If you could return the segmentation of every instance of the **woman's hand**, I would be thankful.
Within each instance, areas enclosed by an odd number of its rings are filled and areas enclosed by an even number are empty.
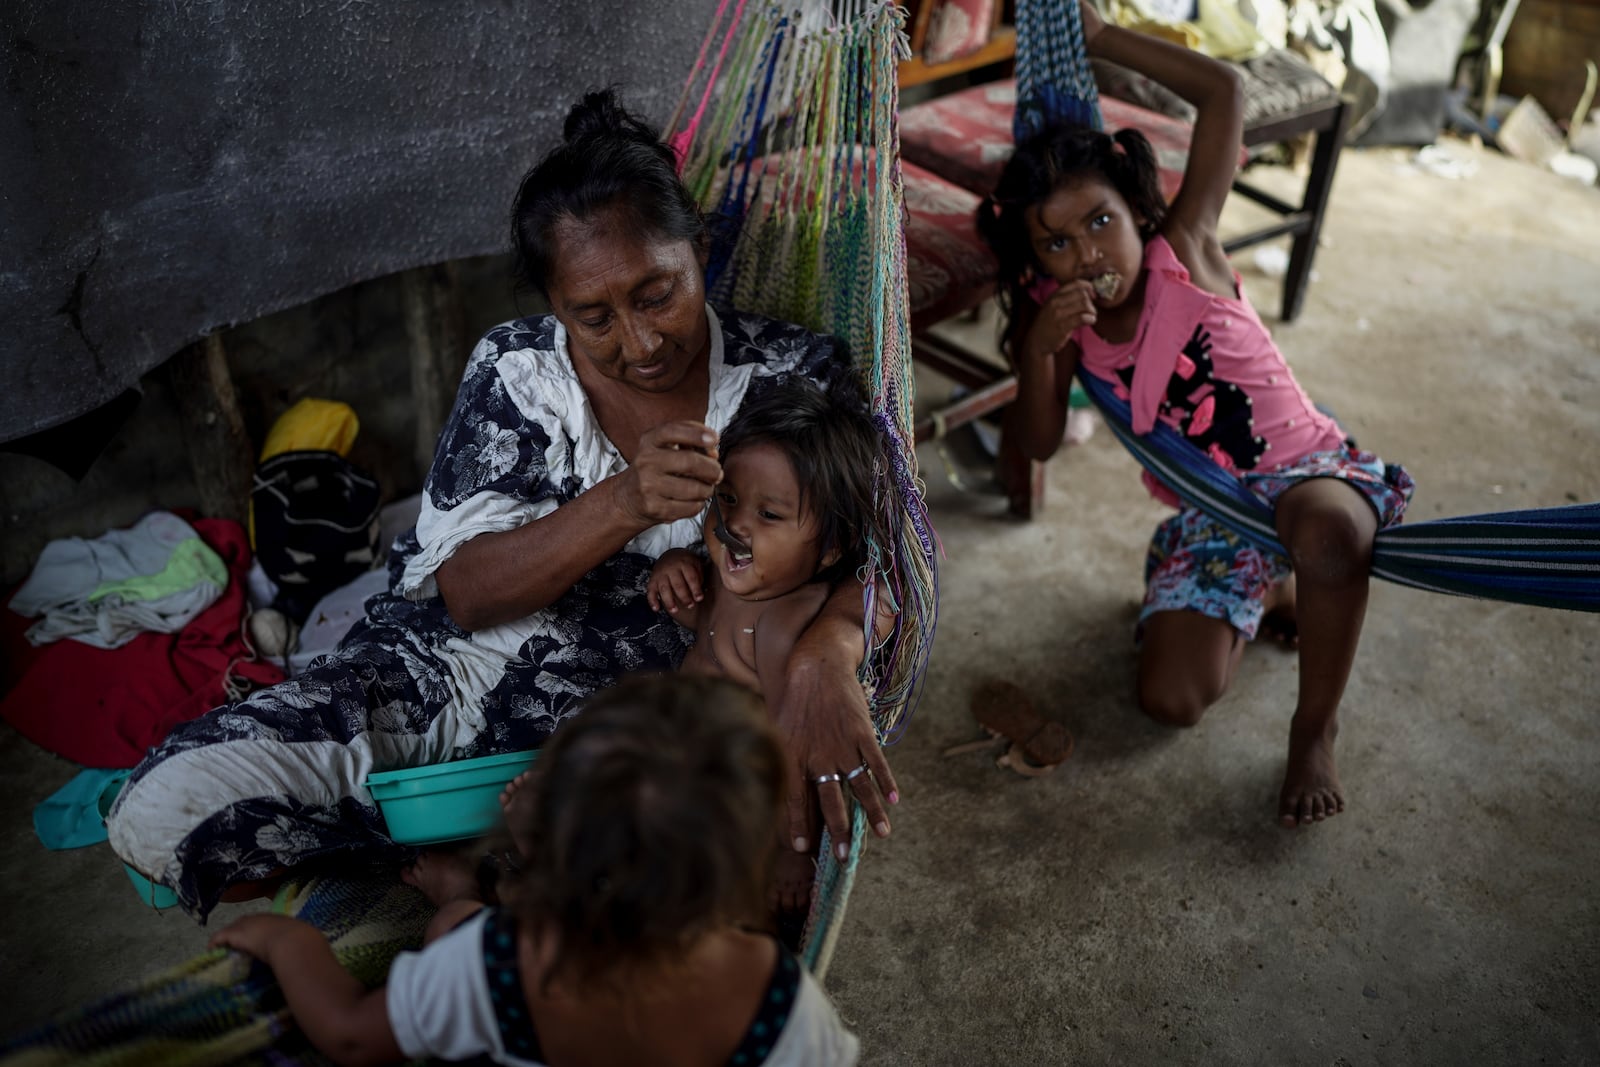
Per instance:
[[[652,609],[676,615],[683,608],[689,608],[703,601],[703,575],[704,565],[698,556],[686,549],[672,549],[665,553],[656,561],[647,585],[647,598]]]
[[[866,697],[852,667],[822,658],[803,657],[797,645],[783,698],[777,712],[777,725],[791,760],[788,800],[790,838],[797,852],[812,850],[810,793],[814,788],[824,821],[835,843],[835,854],[841,861],[848,857],[851,821],[843,790],[849,788],[864,809],[869,823],[878,837],[889,837],[890,826],[885,805],[898,803],[897,785],[874,730]]]
[[[862,586],[857,582],[842,582],[832,593],[815,620],[801,636],[789,656],[780,698],[770,702],[792,766],[787,787],[789,838],[796,851],[807,852],[814,846],[811,797],[813,789],[840,860],[848,856],[851,823],[844,791],[848,788],[863,807],[868,823],[879,837],[887,837],[891,830],[885,804],[899,803],[897,786],[874,730],[867,698],[856,676],[863,655]]]
[[[619,476],[618,499],[621,506],[642,528],[693,517],[699,513],[721,479],[722,471],[716,456],[717,435],[709,426],[690,420],[680,420],[656,427],[641,436],[638,450],[627,470]]]
[[[1054,357],[1066,347],[1078,327],[1095,324],[1098,316],[1093,287],[1088,281],[1081,279],[1062,284],[1039,310],[1024,341],[1021,358],[1037,365]]]

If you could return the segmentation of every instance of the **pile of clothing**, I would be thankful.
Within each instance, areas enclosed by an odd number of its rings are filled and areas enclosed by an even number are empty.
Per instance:
[[[0,677],[0,717],[38,745],[89,769],[37,809],[35,827],[50,847],[73,847],[105,838],[93,803],[116,773],[132,767],[175,726],[299,671],[338,642],[363,613],[366,598],[387,588],[380,545],[414,521],[416,498],[380,511],[378,484],[345,459],[358,425],[348,405],[305,399],[279,418],[263,447],[254,487],[249,529],[233,520],[186,517],[167,510],[153,511],[131,526],[91,539],[72,537],[50,542],[0,614],[4,670]]]

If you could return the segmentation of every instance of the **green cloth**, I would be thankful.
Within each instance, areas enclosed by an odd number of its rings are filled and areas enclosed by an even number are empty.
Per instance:
[[[89,602],[94,603],[114,594],[119,595],[125,603],[156,600],[194,588],[204,581],[223,589],[228,585],[228,571],[220,556],[197,536],[179,543],[174,549],[165,567],[157,573],[130,577],[100,584],[89,595]]]

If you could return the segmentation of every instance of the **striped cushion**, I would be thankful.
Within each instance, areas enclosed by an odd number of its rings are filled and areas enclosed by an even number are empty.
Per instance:
[[[964,188],[982,193],[992,190],[1005,163],[1013,152],[1012,121],[1016,96],[1015,81],[1008,80],[977,86],[902,110],[900,125],[903,158],[939,175]],[[1191,130],[1185,123],[1110,97],[1099,100],[1106,129],[1113,131],[1126,127],[1138,128],[1150,140],[1157,156],[1162,191],[1169,199],[1176,194],[1186,163]]]

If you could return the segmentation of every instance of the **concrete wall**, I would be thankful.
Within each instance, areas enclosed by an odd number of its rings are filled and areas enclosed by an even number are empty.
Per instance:
[[[676,0],[671,5],[614,0],[298,3],[203,0],[156,4],[102,0],[6,0],[0,14],[0,442],[66,421],[114,397],[183,346],[219,326],[245,322],[405,268],[502,251],[510,200],[519,176],[559,135],[560,117],[582,89],[618,82],[632,106],[660,122],[672,106],[714,9],[712,0]]]
[[[399,274],[355,284],[302,305],[226,330],[223,336],[247,434],[258,449],[273,421],[296,401],[311,395],[350,403],[361,424],[350,458],[378,479],[386,501],[418,492],[424,472],[415,459],[416,417],[410,390],[410,342],[403,324],[403,287]],[[146,373],[137,384],[144,396],[80,482],[36,457],[0,452],[0,583],[9,584],[25,577],[43,546],[51,539],[68,536],[92,537],[130,523],[155,507],[204,509],[189,458],[172,384],[164,367]],[[513,317],[544,310],[537,296],[513,294],[508,255],[458,261],[467,347],[489,327]]]

